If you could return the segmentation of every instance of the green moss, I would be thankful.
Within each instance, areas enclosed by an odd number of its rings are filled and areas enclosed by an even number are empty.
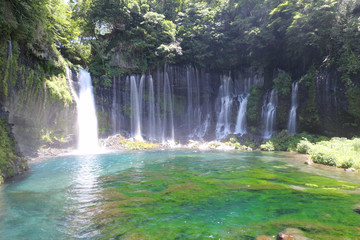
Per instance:
[[[357,87],[351,87],[353,88],[349,88],[346,92],[346,96],[348,101],[348,107],[347,111],[354,117],[358,119],[360,119],[360,89]]]
[[[277,91],[280,97],[281,96],[285,96],[290,94],[291,93],[291,89],[292,81],[291,76],[288,74],[290,73],[282,72],[273,80],[274,84],[274,87]]]
[[[56,75],[58,76],[53,76],[47,79],[45,82],[46,87],[49,89],[51,97],[54,100],[59,100],[65,104],[63,105],[68,105],[72,103],[72,98],[70,90],[68,87],[65,76],[63,75]]]
[[[250,90],[250,94],[248,98],[247,109],[247,119],[250,126],[253,125],[257,125],[260,120],[260,116],[261,100],[263,92],[263,88],[259,85],[253,85]]]
[[[23,171],[27,168],[27,164],[25,160],[17,155],[16,153],[15,138],[9,137],[11,129],[4,120],[0,119],[0,176],[2,181],[7,178],[15,175],[19,172]]]
[[[120,140],[120,142],[125,149],[134,150],[142,150],[154,148],[158,147],[159,145],[154,143],[150,143],[138,141],[131,141],[123,139],[124,140]]]
[[[204,165],[204,159],[198,155],[176,156],[167,162],[155,163],[145,163],[144,167],[136,167],[115,175],[100,177],[104,189],[100,195],[104,196],[104,200],[91,210],[94,215],[95,223],[104,234],[103,239],[115,238],[119,233],[123,239],[174,239],[182,237],[204,239],[211,235],[217,239],[250,239],[263,234],[274,235],[288,227],[296,227],[303,231],[305,235],[314,239],[332,239],[328,236],[344,237],[355,240],[359,235],[357,229],[358,215],[352,211],[354,204],[358,202],[358,195],[343,193],[343,189],[355,190],[359,189],[360,185],[335,180],[298,171],[284,162],[276,161],[264,163],[253,157],[245,162],[227,159],[215,159]]]

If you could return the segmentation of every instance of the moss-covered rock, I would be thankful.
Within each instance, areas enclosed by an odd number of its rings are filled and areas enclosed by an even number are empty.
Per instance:
[[[8,178],[19,174],[28,169],[28,165],[25,159],[17,149],[15,139],[11,131],[11,126],[12,125],[8,124],[6,117],[7,117],[7,113],[1,110],[1,114],[0,123],[0,178],[0,184],[4,182]]]

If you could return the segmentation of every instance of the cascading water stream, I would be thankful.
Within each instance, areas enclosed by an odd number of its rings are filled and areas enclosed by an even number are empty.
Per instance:
[[[78,150],[82,153],[93,153],[99,150],[98,143],[98,136],[97,119],[93,91],[93,86],[92,88],[90,73],[85,70],[81,69],[79,72],[79,94],[77,98],[75,98],[77,101],[78,123],[79,134],[78,139]]]
[[[112,134],[122,133],[126,136],[131,136],[138,140],[146,139],[151,141],[174,142],[176,133],[179,140],[212,138],[223,139],[229,134],[245,134],[247,129],[246,122],[246,111],[247,99],[251,86],[255,84],[263,85],[263,77],[256,75],[250,74],[213,75],[203,70],[199,70],[192,66],[182,68],[171,66],[165,66],[162,70],[160,67],[154,75],[134,75],[120,78],[114,78],[112,88],[108,91],[100,91],[100,98],[104,104],[98,105],[107,111],[109,115],[102,115],[112,123]],[[213,79],[219,79],[220,85],[212,85]],[[113,97],[107,96],[106,92]],[[177,128],[173,129],[175,124]]]
[[[247,107],[248,95],[244,96],[240,96],[238,97],[239,103],[239,112],[238,110],[237,120],[235,128],[235,134],[242,134],[240,135],[246,134],[247,130],[246,129],[246,113]]]
[[[187,97],[187,115],[188,137],[191,138],[197,137],[202,138],[203,137],[202,130],[202,126],[203,124],[201,120],[202,116],[200,100],[200,78],[197,69],[193,67],[189,66],[186,69],[186,75]],[[205,124],[206,126],[206,121]]]
[[[265,139],[269,139],[273,135],[273,131],[276,117],[276,111],[278,99],[277,98],[277,94],[276,90],[273,89],[270,94],[269,99],[267,96],[265,99],[264,104],[262,108],[262,117],[264,124],[264,131],[263,138]]]
[[[298,84],[299,83],[295,82],[292,85],[292,95],[291,108],[289,116],[288,129],[289,134],[295,135],[296,133],[296,113],[298,105]]]
[[[116,87],[117,87],[116,83],[116,79],[114,76],[113,81],[113,93],[112,110],[112,120],[113,134],[117,133],[117,106],[116,102],[117,98],[117,91]]]
[[[164,77],[164,90],[163,94],[164,98],[163,97],[164,106],[164,110],[163,115],[164,113],[163,128],[163,132],[162,141],[165,142],[168,140],[172,143],[176,142],[175,141],[174,121],[173,110],[172,93],[171,91],[169,78],[167,72],[165,72]],[[170,139],[166,139],[167,133],[167,131],[170,131]],[[170,119],[166,118],[169,114]],[[169,123],[169,128],[168,126]]]
[[[216,138],[218,139],[222,139],[226,137],[227,135],[231,133],[230,124],[230,115],[232,104],[231,88],[230,89],[231,82],[231,78],[227,76],[222,78],[222,85],[220,86],[219,93],[218,103],[220,106],[220,111],[218,115],[218,118],[216,126]]]
[[[189,65],[186,70],[187,70],[186,74],[187,88],[187,116],[188,134],[191,135],[192,133],[193,115],[193,94],[192,81],[190,69]]]
[[[143,74],[140,79],[139,88],[139,103],[140,123],[142,127],[144,125],[143,118],[144,109],[143,102],[143,96],[145,85],[145,75]]]
[[[13,49],[12,42],[11,38],[9,41],[8,48],[8,58],[11,58]]]
[[[135,139],[139,141],[143,141],[143,139],[141,133],[140,113],[139,98],[138,90],[135,76],[132,75],[130,78],[131,92],[131,131],[132,135]]]
[[[156,139],[155,132],[156,128],[155,115],[155,99],[154,94],[153,79],[151,75],[150,75],[148,79],[149,93],[149,103],[148,110],[149,108],[148,124],[149,122],[148,136],[151,141],[153,141]]]

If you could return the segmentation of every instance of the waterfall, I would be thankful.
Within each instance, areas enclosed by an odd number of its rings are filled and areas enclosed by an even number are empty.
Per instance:
[[[163,125],[163,129],[162,140],[164,143],[167,139],[166,140],[168,129],[170,132],[170,141],[173,142],[175,141],[174,125],[173,108],[172,95],[169,78],[167,72],[165,72],[164,75],[164,85],[163,91],[164,89],[163,96],[164,109],[163,115],[164,113]],[[168,113],[170,118],[168,121],[168,115]],[[168,127],[168,123],[169,121],[169,130]]]
[[[233,73],[226,75],[213,74],[203,69],[198,70],[195,66],[179,67],[166,65],[162,68],[158,68],[154,74],[141,74],[119,77],[115,77],[111,87],[98,92],[105,105],[101,106],[109,113],[102,116],[111,126],[113,134],[121,132],[125,136],[131,136],[138,140],[144,140],[166,142],[173,142],[176,136],[179,140],[194,139],[207,140],[211,138],[223,139],[229,134],[245,134],[247,129],[246,116],[246,108],[249,92],[252,85],[263,83],[263,77],[252,73]]]
[[[145,85],[145,75],[143,74],[140,79],[139,90],[139,104],[140,120],[141,126],[143,126],[143,115],[144,111],[143,100],[143,96]]]
[[[8,57],[9,59],[12,55],[13,48],[12,44],[12,40],[10,38],[8,46]]]
[[[218,114],[218,118],[216,126],[216,138],[218,139],[222,139],[226,137],[227,135],[231,133],[230,124],[230,116],[232,104],[231,88],[231,78],[227,76],[222,78],[222,84],[219,89],[218,105],[220,105],[220,113]]]
[[[240,135],[246,134],[247,130],[246,129],[246,113],[247,107],[248,95],[244,96],[240,96],[238,97],[239,103],[239,107],[235,129],[235,134],[242,134]]]
[[[79,132],[78,141],[78,150],[83,153],[90,153],[96,151],[98,148],[98,138],[97,119],[93,91],[93,86],[92,88],[90,73],[85,70],[81,69],[79,72],[79,94],[77,98],[78,125]]]
[[[186,77],[187,87],[187,117],[188,133],[189,135],[192,134],[193,113],[193,98],[192,81],[193,83],[191,76],[190,67],[187,67]]]
[[[117,106],[116,102],[117,98],[116,82],[116,78],[114,76],[113,81],[113,90],[112,94],[113,94],[112,108],[112,112],[111,117],[112,115],[112,120],[113,134],[117,133]]]
[[[200,78],[197,69],[193,67],[189,66],[186,69],[186,77],[187,99],[187,115],[188,137],[190,138],[197,137],[201,138],[202,133],[199,132],[202,126],[201,117],[202,116],[200,102]]]
[[[270,139],[273,134],[276,116],[277,101],[277,94],[276,90],[272,90],[270,94],[270,96],[266,96],[264,100],[264,103],[262,109],[262,117],[264,124],[264,133],[263,135],[264,139]]]
[[[296,113],[298,105],[298,83],[296,82],[295,81],[292,85],[292,90],[291,107],[288,124],[288,130],[289,134],[295,135],[296,133]]]
[[[140,113],[139,99],[139,95],[135,76],[133,75],[130,77],[131,93],[131,133],[134,138],[139,141],[143,141],[143,139],[141,133]]]
[[[148,115],[148,136],[149,140],[153,141],[154,140],[156,139],[155,132],[156,128],[155,115],[155,99],[154,94],[153,79],[151,75],[150,75],[148,79],[148,84],[149,88],[148,89],[149,101],[148,105],[149,103],[148,110],[149,108]]]

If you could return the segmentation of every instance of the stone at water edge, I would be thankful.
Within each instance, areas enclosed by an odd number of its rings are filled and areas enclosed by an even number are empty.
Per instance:
[[[312,165],[313,164],[312,160],[308,160],[304,163],[307,165]]]
[[[292,235],[283,233],[280,232],[277,236],[276,240],[277,239],[278,240],[295,240],[295,239]]]
[[[349,169],[344,169],[345,172],[355,172],[355,169],[353,168],[347,168]]]

